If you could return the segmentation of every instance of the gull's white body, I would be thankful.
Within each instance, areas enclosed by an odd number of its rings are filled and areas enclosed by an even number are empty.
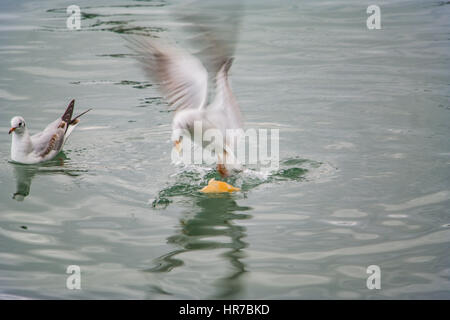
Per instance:
[[[11,145],[11,160],[23,164],[34,164],[47,161],[53,159],[62,149],[65,143],[72,132],[79,122],[78,118],[85,112],[72,119],[73,105],[75,101],[72,101],[63,116],[52,122],[42,131],[34,135],[30,136],[23,117],[14,117],[11,121],[12,144]]]
[[[24,134],[19,134],[13,131],[11,149],[11,160],[19,163],[28,164],[34,164],[47,161],[52,159],[62,150],[65,143],[73,130],[77,124],[69,126],[68,130],[64,134],[64,129],[58,128],[58,125],[61,120],[60,118],[46,127],[43,131],[31,136],[30,136],[26,127]],[[56,133],[59,138],[61,134],[63,138],[61,145],[42,156],[41,155],[47,146],[50,140]]]

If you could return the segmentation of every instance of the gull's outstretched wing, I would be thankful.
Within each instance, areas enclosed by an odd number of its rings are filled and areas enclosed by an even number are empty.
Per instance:
[[[206,69],[197,58],[180,49],[163,44],[159,41],[153,38],[138,36],[127,36],[126,38],[130,44],[130,48],[140,54],[139,60],[143,63],[147,75],[159,84],[162,91],[171,106],[173,106],[178,110],[192,108],[201,108],[205,107],[207,101],[208,81],[208,75]]]

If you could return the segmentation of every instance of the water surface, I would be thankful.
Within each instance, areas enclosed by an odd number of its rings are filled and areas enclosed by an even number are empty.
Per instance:
[[[450,299],[449,262],[450,222],[450,133],[449,74],[450,60],[449,25],[450,5],[444,1],[381,1],[382,30],[366,29],[366,8],[373,2],[331,1],[249,1],[243,14],[231,78],[234,91],[241,105],[247,127],[280,129],[280,169],[267,175],[252,171],[229,180],[244,190],[232,195],[206,196],[197,191],[218,174],[209,167],[184,168],[170,163],[170,122],[173,115],[150,80],[146,78],[122,37],[130,33],[150,34],[183,42],[183,25],[172,16],[176,1],[5,1],[0,6],[0,210],[0,294],[2,298],[127,299],[198,299],[209,298],[254,299]],[[8,162],[10,145],[9,122],[14,115],[23,115],[33,133],[58,116],[73,97],[78,111],[93,107],[70,138],[63,154],[43,166],[22,166]],[[81,31],[66,29],[66,6],[77,3],[82,9]],[[66,268],[70,265],[82,267],[82,290],[66,290]],[[367,290],[367,266],[378,265],[381,270],[381,290]]]

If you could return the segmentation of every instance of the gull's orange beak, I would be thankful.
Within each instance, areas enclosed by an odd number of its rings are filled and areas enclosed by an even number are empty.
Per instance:
[[[179,140],[175,141],[174,144],[175,148],[180,155],[182,148],[181,141]]]
[[[9,131],[9,135],[10,134],[16,130],[17,128],[16,127],[12,127]]]

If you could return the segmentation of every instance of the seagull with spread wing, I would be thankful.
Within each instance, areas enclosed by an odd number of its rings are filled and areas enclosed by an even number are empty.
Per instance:
[[[15,162],[26,164],[35,164],[53,159],[62,149],[65,143],[72,132],[79,122],[79,118],[92,109],[87,110],[72,119],[75,100],[72,100],[62,116],[48,125],[43,131],[31,136],[30,136],[24,119],[20,116],[13,117],[11,121],[11,128],[8,134],[12,134],[11,159]]]
[[[189,137],[193,140],[194,122],[201,122],[203,132],[209,129],[218,129],[223,138],[222,144],[224,153],[219,152],[217,166],[218,172],[223,176],[227,176],[231,169],[240,169],[240,165],[233,153],[229,142],[234,140],[237,136],[230,136],[230,132],[235,135],[242,126],[242,118],[239,106],[232,92],[228,79],[228,74],[234,58],[227,54],[226,50],[222,52],[223,56],[215,56],[209,65],[215,77],[215,98],[208,104],[208,71],[198,58],[181,49],[174,46],[170,46],[154,38],[138,36],[126,38],[131,43],[130,47],[139,54],[138,58],[142,63],[148,76],[155,80],[170,105],[176,108],[175,114],[172,121],[172,141],[177,150],[181,149],[181,140],[185,131],[190,133]]]

